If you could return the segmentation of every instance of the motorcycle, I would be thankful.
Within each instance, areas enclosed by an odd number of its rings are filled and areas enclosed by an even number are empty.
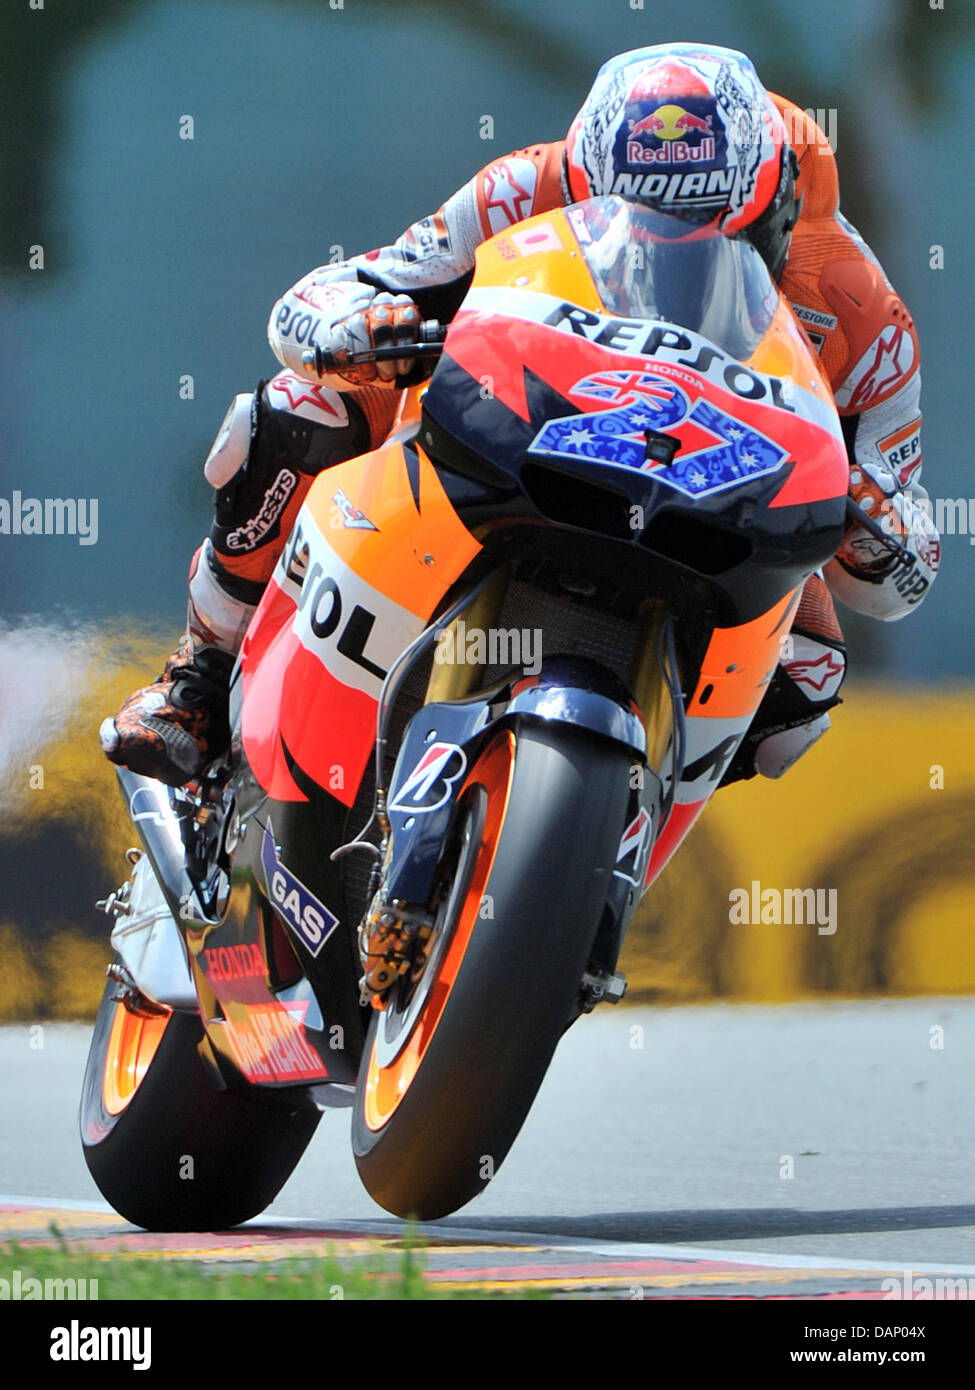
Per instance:
[[[835,553],[846,522],[847,455],[833,399],[810,342],[751,245],[706,232],[685,241],[686,224],[610,196],[539,215],[486,241],[462,305],[446,330],[428,322],[416,347],[383,349],[367,356],[438,355],[431,378],[406,392],[393,433],[379,449],[324,471],[311,488],[243,643],[231,684],[232,747],[193,786],[176,790],[121,769],[118,779],[141,843],[130,880],[107,901],[115,957],[94,1032],[80,1106],[84,1157],[105,1198],[126,1218],[149,1229],[230,1227],[264,1210],[294,1169],[326,1108],[352,1106],[352,1147],[363,1184],[378,1203],[401,1218],[436,1219],[467,1203],[493,1178],[522,1126],[563,1032],[587,1011],[623,998],[619,955],[633,912],[717,789],[775,670],[805,580]],[[305,360],[319,374],[335,363],[313,346]]]

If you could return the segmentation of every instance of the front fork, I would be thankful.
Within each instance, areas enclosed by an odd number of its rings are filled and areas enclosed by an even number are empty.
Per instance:
[[[644,609],[636,657],[628,686],[599,664],[576,657],[552,657],[536,676],[515,676],[487,691],[476,691],[481,667],[448,655],[460,652],[459,626],[486,631],[497,624],[510,576],[503,568],[488,581],[465,611],[456,618],[433,667],[424,705],[410,722],[401,743],[386,802],[388,832],[379,894],[374,898],[364,936],[380,949],[383,927],[406,938],[421,926],[437,881],[437,871],[454,812],[454,799],[466,772],[498,728],[533,719],[581,728],[631,753],[629,803],[590,964],[582,984],[582,1009],[621,998],[626,982],[615,973],[619,953],[634,910],[640,898],[650,856],[663,818],[663,764],[674,741],[675,690],[679,691],[679,674],[663,640],[669,620],[661,604],[648,602]]]

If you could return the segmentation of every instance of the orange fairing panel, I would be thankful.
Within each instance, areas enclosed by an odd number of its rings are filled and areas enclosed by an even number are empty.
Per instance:
[[[832,392],[819,364],[818,358],[811,349],[803,331],[785,299],[781,299],[772,322],[755,351],[748,360],[748,365],[769,376],[791,379],[826,402],[832,403]]]
[[[687,711],[688,717],[719,719],[732,719],[750,716],[757,707],[779,659],[782,641],[789,633],[793,614],[801,593],[798,588],[755,620],[737,627],[715,629],[704,657],[698,684]]]
[[[603,307],[597,290],[562,209],[535,216],[479,247],[476,253],[475,283],[479,286],[510,287],[516,290],[534,290],[553,295],[557,294],[572,303],[599,313]]]
[[[240,652],[244,691],[241,725],[243,745],[252,771],[266,793],[284,802],[308,799],[301,785],[308,779],[347,805],[352,805],[375,739],[377,706],[384,678],[401,652],[424,628],[444,595],[481,548],[459,521],[428,458],[393,442],[372,453],[337,466],[319,476],[302,509]]]
[[[426,620],[457,576],[461,574],[481,548],[456,515],[442,487],[434,467],[422,449],[417,449],[419,507],[410,484],[406,453],[401,444],[395,442],[320,474],[308,497],[306,508],[338,557],[377,591]],[[334,498],[338,488],[375,529],[350,528]]]

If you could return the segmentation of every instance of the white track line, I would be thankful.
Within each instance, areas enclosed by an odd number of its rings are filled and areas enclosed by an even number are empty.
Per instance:
[[[806,1269],[831,1269],[868,1272],[902,1273],[908,1268],[915,1273],[937,1273],[975,1276],[975,1265],[961,1266],[921,1263],[908,1266],[901,1262],[869,1260],[851,1260],[846,1257],[817,1257],[670,1244],[653,1244],[619,1241],[589,1241],[571,1237],[522,1232],[421,1224],[414,1228],[418,1234],[426,1238],[485,1245],[547,1246],[593,1256],[640,1260],[660,1259],[666,1260],[711,1261],[764,1267]],[[405,1223],[380,1218],[364,1223],[278,1217],[271,1224],[296,1228],[327,1228],[343,1234],[362,1231],[365,1224],[378,1235],[401,1235],[406,1228]]]

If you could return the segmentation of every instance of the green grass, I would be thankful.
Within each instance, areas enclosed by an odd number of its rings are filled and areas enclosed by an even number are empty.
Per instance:
[[[225,1264],[166,1258],[103,1256],[73,1249],[52,1225],[51,1232],[60,1243],[58,1248],[6,1244],[0,1247],[0,1277],[13,1290],[14,1271],[20,1271],[21,1291],[27,1279],[76,1280],[97,1281],[97,1301],[128,1300],[422,1300],[467,1299],[495,1296],[430,1284],[423,1277],[422,1253],[409,1239],[395,1257],[383,1251],[344,1262],[333,1256],[276,1261],[272,1264],[227,1268]],[[0,1284],[0,1292],[9,1297],[8,1289]]]

